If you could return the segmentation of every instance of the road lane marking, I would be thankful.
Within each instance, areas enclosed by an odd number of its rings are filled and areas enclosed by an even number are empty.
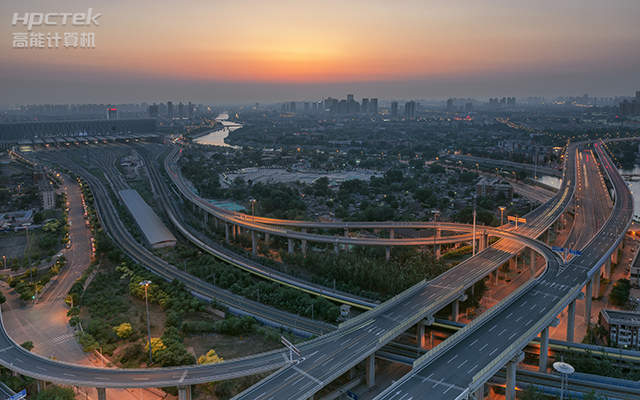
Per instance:
[[[523,317],[521,315],[516,321],[516,323],[520,321]]]
[[[526,301],[523,303],[522,303],[520,307],[522,307],[528,302]]]
[[[447,364],[448,364],[454,360],[454,359],[458,357],[458,355],[456,355],[448,361],[447,360]]]
[[[187,371],[186,369],[182,375],[181,379],[178,381],[181,383],[183,382],[188,372],[188,368]]]
[[[356,341],[356,342],[352,344],[352,345],[347,348],[350,349],[355,346],[360,342],[358,341]]]
[[[468,371],[468,375],[469,374],[475,369],[479,366],[476,364],[475,366]]]
[[[345,345],[347,343],[353,339],[349,338],[340,345],[341,347]]]
[[[472,346],[479,340],[477,339],[473,342],[472,342],[470,346]]]
[[[332,358],[325,362],[326,363],[321,364],[321,366],[324,366],[331,362],[334,358],[332,356]]]
[[[102,380],[110,380],[110,378],[96,377],[93,379]]]
[[[466,360],[460,364],[457,368],[458,369],[462,367],[468,360]]]
[[[147,380],[150,378],[131,378],[134,380]]]
[[[500,336],[508,329],[506,328],[497,335]]]
[[[490,355],[490,356],[494,354],[498,349],[496,348],[497,349],[493,349],[495,350],[491,352]]]
[[[63,375],[74,377],[77,376],[73,374],[63,373]]]
[[[434,373],[431,373],[429,376],[423,379],[423,383],[431,378],[432,375],[433,377]]]
[[[510,336],[508,340],[511,340],[515,335],[516,337],[517,333],[514,333],[514,334]]]
[[[495,325],[488,331],[490,332],[498,326],[496,325]]]
[[[41,370],[46,371],[46,369],[39,366],[37,366],[35,367]]]
[[[481,351],[488,346],[488,343],[484,345],[480,350]]]
[[[15,358],[17,362],[18,361],[22,363],[24,363],[24,361],[18,358]]]
[[[432,388],[434,388],[444,380],[444,378],[442,379],[432,386]]]
[[[513,312],[509,314],[506,318],[510,318],[513,314]]]
[[[324,386],[324,383],[311,375],[295,366],[294,365],[293,369],[309,379],[323,386]]]
[[[404,307],[408,306],[411,302],[412,301],[407,301],[409,302],[405,303],[403,307]]]

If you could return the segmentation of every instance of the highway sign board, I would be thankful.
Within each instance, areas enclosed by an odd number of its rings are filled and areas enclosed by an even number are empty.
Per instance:
[[[299,356],[301,356],[301,354],[300,350],[285,338],[286,337],[281,336],[281,342],[293,352],[295,353]]]
[[[571,254],[579,256],[582,254],[581,251],[577,250],[570,249],[567,251]]]
[[[521,223],[526,223],[526,219],[512,216],[508,216],[508,221],[515,221]]]
[[[552,246],[552,250],[558,252],[564,252],[565,250],[565,248],[556,246]]]
[[[358,395],[354,393],[349,390],[346,390],[346,392],[347,398],[355,400],[359,400],[359,396]]]
[[[18,393],[15,394],[8,398],[7,400],[17,400],[24,399],[26,396],[26,389],[24,389]]]

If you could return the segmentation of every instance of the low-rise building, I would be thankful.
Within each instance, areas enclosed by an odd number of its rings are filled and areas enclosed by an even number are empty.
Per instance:
[[[482,197],[492,197],[496,195],[501,191],[509,201],[513,199],[513,186],[509,183],[500,179],[502,178],[494,177],[483,177],[476,185],[477,192],[477,196]]]
[[[600,324],[607,330],[610,341],[612,345],[617,347],[638,350],[640,345],[639,332],[640,334],[640,312],[624,311],[604,309],[600,311]]]
[[[38,187],[41,200],[41,205],[44,210],[49,210],[55,208],[56,201],[55,200],[55,190],[54,186],[52,182],[46,180],[38,181]]]

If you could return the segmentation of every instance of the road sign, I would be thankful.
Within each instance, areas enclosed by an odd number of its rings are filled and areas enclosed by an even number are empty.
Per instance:
[[[565,250],[565,248],[556,246],[552,246],[552,250],[558,252],[564,252]]]
[[[285,338],[286,337],[281,336],[281,342],[293,352],[295,353],[299,356],[301,356],[301,354],[300,350]]]
[[[568,250],[569,254],[580,256],[582,254],[581,251],[577,250],[570,249]]]
[[[508,221],[513,221],[521,223],[526,223],[526,219],[522,218],[515,217],[513,216],[508,216]]]
[[[24,399],[26,396],[26,389],[24,389],[20,392],[15,394],[7,399],[8,400],[17,400]]]
[[[347,398],[355,400],[359,400],[359,396],[358,395],[354,393],[349,390],[346,390],[346,392]]]

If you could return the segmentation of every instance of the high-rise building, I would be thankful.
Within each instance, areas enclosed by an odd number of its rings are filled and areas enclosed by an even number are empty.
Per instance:
[[[504,106],[502,107],[506,106],[506,97],[503,97],[499,102],[501,106]]]
[[[640,102],[640,91],[636,91],[636,100],[639,104]]]
[[[447,103],[447,111],[453,111],[453,99],[448,99],[446,105]]]
[[[117,119],[118,117],[118,112],[117,108],[107,108],[107,119]]]
[[[369,113],[369,99],[367,98],[363,98],[362,101],[360,109],[361,113]]]
[[[169,101],[167,103],[167,118],[170,120],[168,121],[172,121],[173,117],[174,108],[172,103],[173,102]]]
[[[354,100],[354,95],[352,94],[348,94],[347,97],[347,102],[353,102]]]
[[[293,101],[291,101],[289,105],[289,111],[294,112],[296,111],[296,103]]]
[[[398,104],[395,100],[394,102],[391,102],[391,119],[397,119],[398,109]]]
[[[378,99],[376,98],[371,98],[370,100],[369,111],[370,113],[374,115],[374,116],[378,114]]]
[[[189,102],[188,105],[188,117],[190,120],[193,119],[194,110],[191,102]]]
[[[178,115],[180,120],[182,120],[184,116],[184,106],[182,102],[180,102],[178,106]]]
[[[304,102],[304,110],[305,112],[309,112],[310,108],[310,102]]]
[[[157,118],[158,116],[158,105],[155,104],[148,106],[148,114],[150,118]]]
[[[414,101],[410,101],[405,103],[405,120],[411,120],[415,119],[415,112],[416,104]]]
[[[465,112],[468,112],[466,113],[473,111],[473,103],[469,102],[470,103],[465,103]]]
[[[254,106],[256,109],[259,108],[259,102],[255,102],[255,106]]]

